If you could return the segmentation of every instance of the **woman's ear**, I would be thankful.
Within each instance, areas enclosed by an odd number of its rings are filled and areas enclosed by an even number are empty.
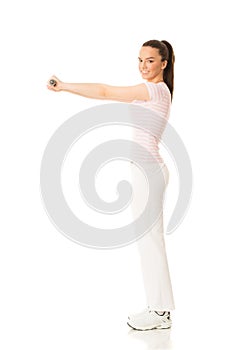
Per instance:
[[[167,60],[163,60],[165,61],[162,61],[162,67],[160,68],[165,69],[167,65]]]

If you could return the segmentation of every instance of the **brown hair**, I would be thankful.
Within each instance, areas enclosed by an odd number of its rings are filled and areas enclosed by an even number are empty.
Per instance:
[[[166,83],[170,91],[171,95],[171,99],[173,98],[174,80],[174,67],[175,57],[173,49],[170,43],[164,40],[161,41],[157,40],[151,40],[146,42],[141,46],[149,46],[153,48],[157,48],[159,51],[160,56],[162,57],[162,61],[168,60],[167,61],[167,65],[164,70],[163,75],[164,82]]]

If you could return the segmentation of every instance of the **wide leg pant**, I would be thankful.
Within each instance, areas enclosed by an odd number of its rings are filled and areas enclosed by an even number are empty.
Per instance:
[[[164,194],[169,180],[169,171],[165,163],[157,163],[157,167],[150,163],[148,167],[152,185],[150,189],[152,200],[148,209],[148,215],[153,215],[156,210],[157,220],[154,226],[136,241],[140,257],[147,303],[150,308],[157,311],[169,311],[175,308],[166,251],[164,238],[163,215]],[[142,203],[145,199],[145,195],[148,191],[148,184],[143,174],[131,160],[130,166],[131,170],[131,181],[136,190],[135,199],[131,207],[132,208],[133,220],[139,215],[141,208],[143,211]],[[159,211],[161,215],[157,215]]]

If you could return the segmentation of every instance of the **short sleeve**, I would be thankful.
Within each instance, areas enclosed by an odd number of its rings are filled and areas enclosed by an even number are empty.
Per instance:
[[[146,82],[143,84],[145,84],[148,90],[150,98],[150,100],[154,102],[158,102],[162,100],[164,96],[165,91],[164,90],[164,84],[156,83],[158,84],[151,82]]]

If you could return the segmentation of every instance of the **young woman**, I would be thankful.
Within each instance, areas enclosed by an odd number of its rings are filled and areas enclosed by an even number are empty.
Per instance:
[[[47,86],[49,90],[56,91],[65,91],[89,98],[109,100],[138,104],[155,112],[162,117],[165,123],[159,131],[159,135],[153,136],[153,130],[146,138],[138,133],[138,139],[149,152],[155,157],[157,164],[160,164],[160,171],[162,172],[165,182],[160,181],[158,172],[153,173],[153,184],[152,189],[156,207],[161,209],[161,213],[163,214],[163,198],[169,177],[169,172],[167,167],[160,155],[158,146],[159,140],[169,116],[171,103],[173,95],[174,65],[174,54],[172,46],[166,41],[151,40],[144,43],[141,48],[139,54],[139,70],[145,82],[132,86],[111,86],[106,84],[94,83],[66,83],[53,76],[48,80]],[[150,231],[137,241],[140,255],[144,284],[147,301],[147,308],[140,313],[129,316],[127,324],[131,327],[138,330],[149,330],[159,328],[171,328],[170,310],[175,310],[171,283],[165,247],[163,225],[163,215],[159,215],[159,219]],[[134,171],[133,161],[131,163],[131,169],[134,180],[139,189],[139,197],[144,194],[146,189],[139,183]],[[139,201],[133,209],[133,213],[137,212]],[[153,213],[153,204],[149,210]],[[150,125],[153,129],[153,120]]]

